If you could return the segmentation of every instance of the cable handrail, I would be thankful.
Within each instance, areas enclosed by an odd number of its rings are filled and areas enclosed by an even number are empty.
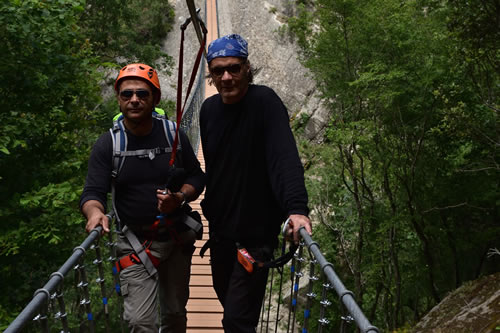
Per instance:
[[[302,227],[299,231],[301,236],[308,248],[310,252],[320,266],[324,274],[338,295],[340,300],[354,320],[360,330],[367,333],[372,332],[379,332],[378,328],[372,325],[368,320],[354,299],[354,293],[346,289],[346,288],[334,270],[332,263],[328,262],[322,254],[318,243],[313,240],[306,230]]]
[[[69,272],[76,266],[88,249],[92,246],[102,233],[102,226],[98,226],[92,230],[84,241],[79,246],[75,247],[72,254],[60,268],[51,274],[47,283],[40,289],[36,290],[32,299],[22,311],[7,328],[3,333],[9,333],[20,332],[25,327],[27,323],[33,319],[44,303],[48,302],[53,294],[57,289]],[[114,214],[112,212],[107,215],[109,222],[113,219]]]

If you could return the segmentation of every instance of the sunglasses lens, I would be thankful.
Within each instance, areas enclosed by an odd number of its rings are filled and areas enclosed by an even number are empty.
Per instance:
[[[125,90],[120,92],[120,96],[125,99],[129,99],[133,96],[134,92],[135,91],[129,90]]]
[[[223,74],[225,70],[225,68],[221,67],[214,67],[216,68],[212,68],[212,70],[211,70],[213,75],[218,76],[224,75]]]
[[[235,65],[228,66],[226,69],[229,73],[234,75],[235,74],[239,74],[241,70],[241,64],[233,64]]]
[[[133,95],[136,94],[139,99],[145,99],[149,97],[150,96],[150,92],[146,90],[136,90],[138,91],[130,90],[124,90],[120,92],[120,94],[121,98],[125,100],[131,99]]]
[[[242,66],[242,64],[235,64],[225,67],[215,67],[210,70],[213,75],[218,76],[222,76],[226,71],[230,74],[232,75],[236,75],[240,73]]]
[[[138,98],[142,99],[146,99],[150,95],[149,91],[145,90],[138,90],[137,89],[136,94],[138,97]]]

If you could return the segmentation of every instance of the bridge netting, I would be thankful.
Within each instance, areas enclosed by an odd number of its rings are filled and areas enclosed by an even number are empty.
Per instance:
[[[118,231],[114,230],[104,236],[100,226],[90,232],[88,236],[80,245],[75,247],[72,254],[59,270],[51,274],[47,283],[35,292],[32,300],[4,332],[8,333],[19,332],[127,332],[127,326],[122,317],[122,302],[118,275],[115,268],[116,258],[116,242]],[[302,228],[300,244],[291,261],[281,268],[274,268],[270,271],[268,285],[257,332],[350,332],[358,329],[362,332],[380,332],[367,319],[355,301],[354,294],[346,288],[335,272],[333,265],[325,259],[320,250],[320,246]],[[335,317],[340,324],[335,327],[331,326]],[[110,220],[114,216],[109,214]]]

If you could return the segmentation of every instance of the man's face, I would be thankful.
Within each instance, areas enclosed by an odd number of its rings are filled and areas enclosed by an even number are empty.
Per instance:
[[[122,113],[125,118],[126,119],[134,123],[140,123],[151,116],[154,105],[154,99],[152,89],[145,81],[132,79],[127,79],[122,82],[119,87],[118,98],[118,102]]]
[[[211,77],[222,99],[225,104],[233,104],[241,100],[248,90],[248,76],[250,68],[249,63],[244,59],[236,57],[220,57],[212,60],[209,65],[209,69]]]

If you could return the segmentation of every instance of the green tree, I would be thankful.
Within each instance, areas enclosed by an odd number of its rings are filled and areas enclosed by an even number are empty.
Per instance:
[[[452,2],[348,1],[321,0],[299,3],[296,15],[287,24],[303,50],[302,61],[313,73],[325,100],[331,106],[331,120],[326,132],[324,144],[316,148],[305,142],[302,150],[309,156],[308,185],[317,214],[335,239],[340,255],[331,260],[340,263],[345,279],[352,283],[359,302],[378,326],[393,329],[417,320],[448,292],[465,281],[500,269],[498,261],[486,261],[486,251],[500,240],[498,222],[498,69],[495,61],[498,57],[496,19],[493,2]]]
[[[124,65],[132,60],[150,64],[159,69],[168,70],[172,64],[172,59],[161,47],[164,39],[172,28],[175,15],[172,7],[167,1],[149,0],[144,1],[134,0],[130,1],[122,0],[86,0],[87,5],[82,17],[82,26],[93,48],[103,61],[111,61]]]
[[[0,65],[0,72],[3,79],[0,88],[1,103],[0,124],[1,151],[0,156],[0,195],[1,199],[0,214],[3,230],[0,240],[0,254],[2,258],[1,312],[12,315],[26,302],[28,295],[46,279],[47,271],[62,255],[60,245],[73,240],[75,235],[66,231],[80,224],[78,215],[77,200],[84,168],[82,157],[88,147],[85,119],[99,99],[95,62],[88,44],[83,37],[77,24],[77,18],[85,8],[82,1],[31,1],[4,1],[0,6],[0,38],[5,54]]]
[[[3,229],[0,238],[0,330],[4,328],[30,300],[34,291],[44,285],[50,273],[58,268],[71,254],[74,247],[86,237],[78,204],[85,177],[89,151],[97,136],[110,126],[112,117],[116,112],[116,103],[101,100],[101,84],[105,83],[103,74],[118,68],[128,59],[151,63],[168,70],[171,59],[161,50],[161,40],[171,28],[173,13],[167,2],[156,0],[145,1],[25,0],[7,0],[0,2],[0,41],[5,53],[0,64],[0,108],[0,219]]]

